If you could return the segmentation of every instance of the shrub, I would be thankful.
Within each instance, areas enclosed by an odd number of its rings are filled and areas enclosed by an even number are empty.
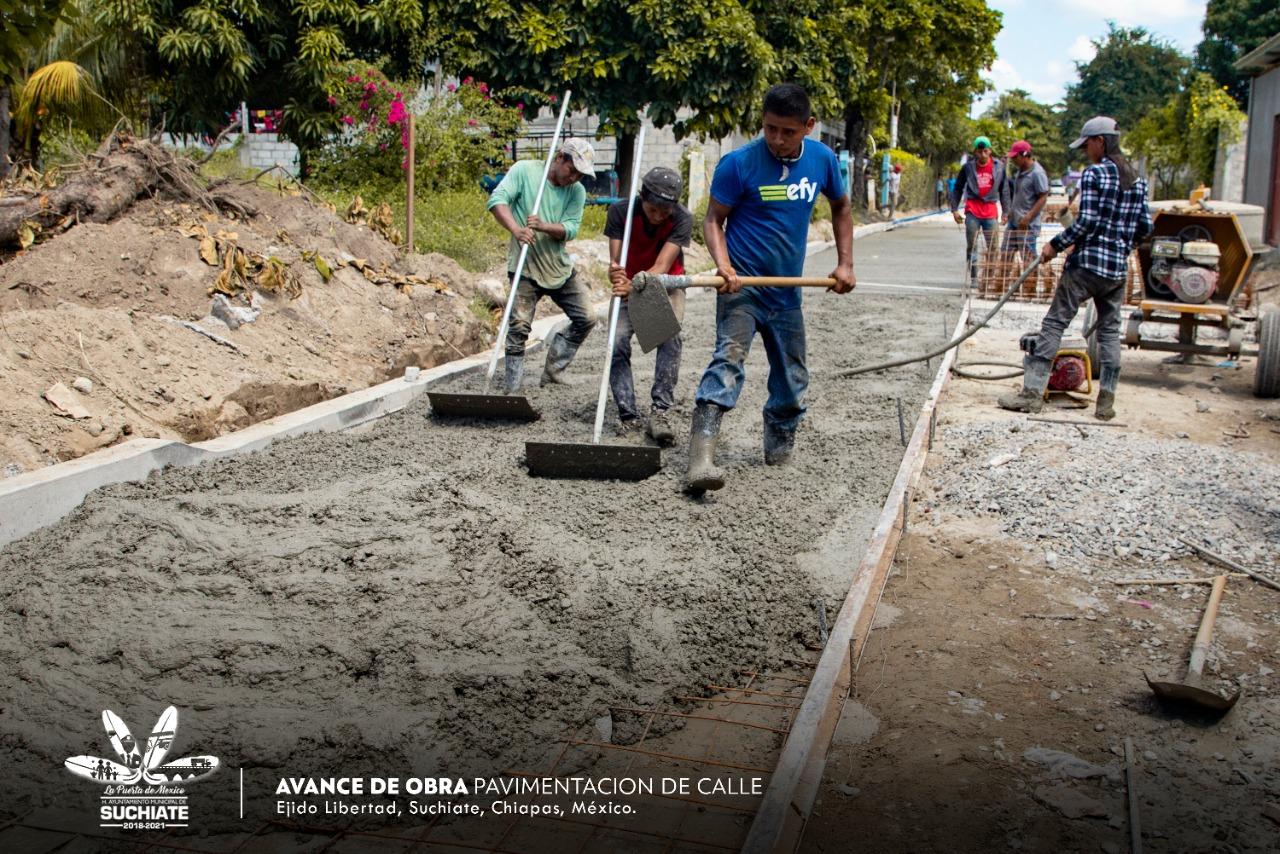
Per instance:
[[[901,198],[898,207],[899,211],[917,208],[932,208],[934,201],[935,178],[926,161],[914,154],[898,149],[889,149],[891,165],[902,165],[899,193]]]

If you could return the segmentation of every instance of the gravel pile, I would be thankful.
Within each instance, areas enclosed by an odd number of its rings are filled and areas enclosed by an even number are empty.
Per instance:
[[[1000,421],[948,427],[937,451],[946,463],[937,468],[934,505],[962,514],[993,514],[999,516],[1004,534],[1042,546],[1047,567],[1100,581],[1141,575],[1166,578],[1204,576],[1214,571],[1177,564],[1192,551],[1177,538],[1181,537],[1252,567],[1264,569],[1280,564],[1280,466],[1253,453],[1092,429],[1084,439],[1071,427]]]

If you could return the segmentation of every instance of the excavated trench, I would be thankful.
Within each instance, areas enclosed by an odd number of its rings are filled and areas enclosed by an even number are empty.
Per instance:
[[[613,705],[643,706],[723,680],[743,664],[770,665],[816,639],[815,599],[835,613],[901,458],[896,398],[910,417],[932,381],[924,365],[850,381],[831,378],[841,368],[925,350],[958,312],[957,300],[936,296],[811,294],[807,299],[811,407],[790,468],[766,468],[760,448],[766,365],[762,346],[752,351],[743,401],[726,419],[720,458],[730,477],[726,489],[695,501],[679,493],[685,448],[667,450],[664,471],[642,483],[535,480],[521,466],[524,440],[589,441],[604,334],[595,331],[573,369],[576,385],[528,390],[545,417],[535,424],[439,423],[426,416],[426,400],[361,432],[302,436],[247,456],[154,474],[145,482],[100,489],[63,521],[0,550],[0,755],[6,767],[0,812],[19,815],[43,805],[92,810],[98,793],[60,769],[67,755],[109,753],[99,717],[109,707],[141,731],[171,702],[183,711],[175,754],[208,753],[245,772],[246,818],[266,818],[279,777],[371,774],[472,776],[530,764],[554,739]],[[690,301],[676,421],[686,430],[694,389],[713,344],[713,299]],[[237,777],[227,772],[191,790],[204,830],[244,828],[236,819]],[[643,397],[653,361],[636,352]],[[619,723],[614,741],[636,737]]]

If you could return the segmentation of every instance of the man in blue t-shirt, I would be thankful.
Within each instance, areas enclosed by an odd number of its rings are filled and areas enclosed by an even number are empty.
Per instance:
[[[698,387],[692,423],[686,490],[695,494],[722,488],[725,478],[713,461],[723,412],[735,406],[744,380],[744,363],[755,335],[759,332],[769,361],[768,399],[764,408],[764,454],[767,465],[785,464],[791,457],[795,433],[804,414],[808,376],[800,289],[792,287],[743,287],[739,276],[801,276],[804,264],[809,222],[819,191],[830,200],[838,259],[833,290],[842,294],[854,289],[851,206],[835,154],[825,144],[806,137],[815,123],[806,91],[794,84],[777,84],[766,93],[763,105],[763,136],[721,158],[715,170],[703,229],[706,243],[724,283],[718,290],[715,351]]]

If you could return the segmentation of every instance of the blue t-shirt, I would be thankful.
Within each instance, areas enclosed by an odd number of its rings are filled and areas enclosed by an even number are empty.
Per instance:
[[[813,139],[805,139],[799,159],[785,163],[772,155],[762,136],[722,157],[715,170],[710,191],[716,201],[732,209],[725,227],[730,262],[740,276],[802,276],[809,224],[819,191],[830,199],[842,198],[846,192],[837,157],[827,146]],[[746,288],[765,306],[774,310],[797,308],[801,303],[801,288]]]

